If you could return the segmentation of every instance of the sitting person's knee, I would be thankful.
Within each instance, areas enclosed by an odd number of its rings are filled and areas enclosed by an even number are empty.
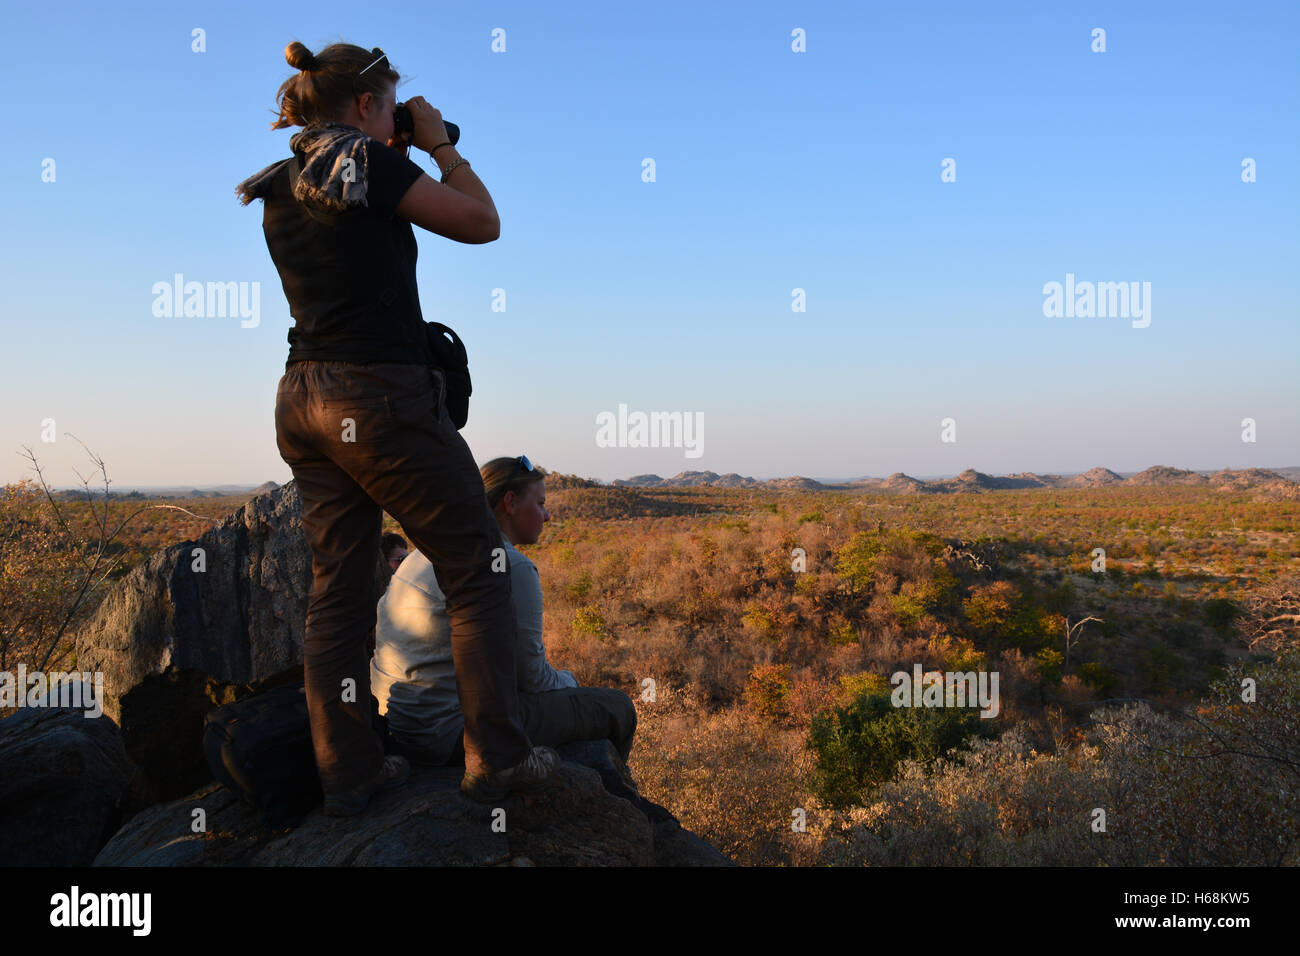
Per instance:
[[[637,714],[635,705],[631,697],[621,690],[610,688],[602,688],[607,706],[620,727],[626,728],[626,733],[630,734],[635,730],[637,723]]]

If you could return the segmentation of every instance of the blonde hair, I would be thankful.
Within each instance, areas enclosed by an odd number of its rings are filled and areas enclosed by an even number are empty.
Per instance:
[[[497,457],[482,466],[480,470],[490,507],[494,510],[509,490],[520,493],[532,483],[541,482],[547,474],[544,469],[537,466],[531,471],[525,470],[517,457]]]
[[[347,109],[354,96],[369,92],[381,99],[389,83],[396,83],[400,78],[379,48],[368,50],[348,43],[333,43],[314,55],[303,43],[293,41],[285,49],[285,60],[300,73],[283,82],[276,94],[278,117],[270,129],[325,123],[338,119]]]

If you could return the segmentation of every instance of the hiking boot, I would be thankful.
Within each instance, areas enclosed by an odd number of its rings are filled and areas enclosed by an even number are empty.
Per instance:
[[[400,786],[406,782],[410,773],[410,765],[405,757],[393,755],[384,757],[379,774],[370,782],[347,791],[327,795],[324,804],[324,812],[326,816],[337,817],[355,816],[365,810],[373,794]]]
[[[476,774],[466,772],[460,786],[461,792],[479,803],[495,803],[514,790],[530,795],[545,793],[555,782],[555,773],[561,761],[559,754],[552,748],[544,746],[535,746],[524,760],[516,766],[492,773]]]

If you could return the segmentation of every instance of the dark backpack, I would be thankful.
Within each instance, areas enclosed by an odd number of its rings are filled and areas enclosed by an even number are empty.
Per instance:
[[[438,322],[426,321],[427,338],[432,364],[444,373],[446,384],[446,404],[449,415],[458,430],[463,428],[467,421],[468,403],[472,390],[466,350],[460,338],[450,327]]]
[[[275,828],[295,826],[315,807],[323,802],[323,793],[318,776],[303,683],[276,688],[214,710],[206,716],[203,740],[204,753],[214,777],[258,813],[264,826]]]

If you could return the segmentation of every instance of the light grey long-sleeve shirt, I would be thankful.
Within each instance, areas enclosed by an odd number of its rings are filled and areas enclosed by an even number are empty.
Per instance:
[[[452,660],[450,626],[444,597],[430,561],[417,549],[411,551],[398,568],[377,607],[376,645],[371,664],[371,691],[378,700],[380,714],[387,714],[390,731],[404,742],[428,750],[433,756],[448,759],[464,726]],[[580,686],[571,671],[553,669],[547,660],[543,638],[543,601],[539,573],[534,563],[503,538],[511,569],[512,591],[517,617],[515,659],[518,690],[533,693]]]

